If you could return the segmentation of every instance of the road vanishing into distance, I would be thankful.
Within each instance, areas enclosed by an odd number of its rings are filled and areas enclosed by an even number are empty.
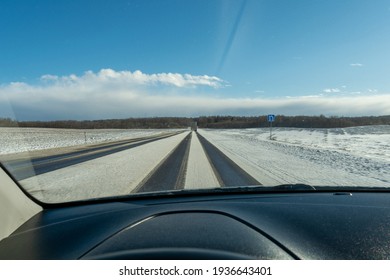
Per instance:
[[[261,183],[256,180],[236,164],[207,140],[197,132],[191,132],[177,145],[167,158],[164,159],[141,183],[135,190],[135,192],[144,192],[175,189],[177,190],[185,188],[185,179],[188,169],[188,161],[192,138],[198,137],[204,152],[213,171],[214,175],[218,181],[221,187],[252,185],[261,185]]]
[[[198,132],[188,131],[168,132],[162,134],[107,143],[95,144],[69,152],[36,158],[28,159],[11,160],[3,163],[15,179],[19,181],[31,178],[38,175],[57,174],[52,171],[64,170],[88,162],[92,163],[98,159],[103,160],[107,156],[116,154],[125,156],[131,161],[137,160],[142,162],[142,158],[131,158],[131,152],[136,148],[144,147],[146,152],[150,143],[157,145],[165,139],[181,136],[185,138],[174,144],[162,159],[158,160],[150,171],[142,175],[142,178],[128,193],[148,192],[185,189],[186,188],[209,187],[225,187],[249,185],[261,185],[261,184]],[[56,175],[58,179],[62,179],[60,175]],[[122,154],[125,150],[128,154]]]

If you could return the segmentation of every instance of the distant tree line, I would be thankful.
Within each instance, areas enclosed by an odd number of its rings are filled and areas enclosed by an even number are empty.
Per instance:
[[[335,117],[337,116],[327,117],[323,115],[317,116],[291,116],[277,115],[274,122],[271,124],[275,127],[287,127],[310,128],[336,128],[356,126],[375,125],[390,125],[390,116],[376,116],[354,117]],[[267,116],[262,116],[245,117],[229,116],[216,116],[198,117],[198,123],[199,127],[210,128],[245,128],[266,127],[270,126],[267,120]]]
[[[107,129],[111,128],[116,129],[146,129],[151,128],[155,129],[164,128],[185,128],[190,127],[195,120],[200,128],[248,128],[265,127],[269,126],[266,115],[262,116],[252,116],[248,117],[236,116],[203,116],[196,118],[172,117],[136,118],[118,119],[92,120],[77,121],[73,120],[47,121],[18,121],[7,118],[0,118],[0,127],[29,127],[52,128],[89,129]],[[291,116],[277,115],[275,121],[272,125],[276,127],[320,128],[336,128],[356,126],[375,125],[390,125],[390,116],[341,117],[331,116],[333,117],[327,117],[323,115],[317,116]]]
[[[14,120],[13,120],[10,118],[0,118],[0,127],[16,127],[18,126],[18,122]]]
[[[94,120],[75,121],[75,120],[47,121],[46,122],[40,121],[30,121],[18,122],[18,125],[22,127],[31,127],[54,128],[88,129],[107,129],[111,128],[118,129],[132,129],[141,128],[145,129],[152,128],[156,129],[163,128],[179,128],[188,127],[191,121],[187,118],[171,117],[156,117],[152,118],[138,118],[116,119]]]

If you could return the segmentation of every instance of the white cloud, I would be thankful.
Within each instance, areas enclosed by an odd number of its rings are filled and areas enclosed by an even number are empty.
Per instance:
[[[206,87],[218,88],[224,86],[224,81],[218,77],[205,75],[199,76],[187,74],[169,73],[145,74],[138,70],[133,72],[129,71],[117,71],[110,69],[103,69],[96,73],[89,71],[85,72],[85,74],[81,76],[72,75],[59,77],[54,75],[43,75],[41,78],[42,81],[64,85],[69,84],[84,84],[89,83],[112,84],[125,86],[144,85],[167,85],[182,88],[187,87],[208,86]]]
[[[364,65],[360,63],[351,63],[350,66],[355,67],[361,67]]]
[[[50,75],[42,76],[42,82],[36,86],[25,83],[12,83],[0,86],[0,113],[22,120],[88,119],[166,116],[193,116],[223,114],[246,115],[257,115],[272,111],[276,114],[295,115],[317,115],[321,114],[330,115],[390,115],[390,94],[380,94],[374,91],[367,94],[337,96],[328,94],[312,96],[289,97],[273,98],[242,98],[238,96],[234,98],[216,97],[200,94],[199,85],[208,87],[223,86],[223,81],[216,77],[175,74],[145,74],[140,71],[131,72],[125,71],[119,72],[108,69],[96,73],[88,72],[81,76],[72,75],[61,77]],[[330,88],[330,93],[338,90]],[[161,85],[169,85],[168,89]],[[0,117],[8,117],[1,114]],[[13,111],[14,115],[9,114]]]
[[[341,92],[341,90],[337,88],[327,88],[323,90],[323,92],[328,93],[337,93]]]

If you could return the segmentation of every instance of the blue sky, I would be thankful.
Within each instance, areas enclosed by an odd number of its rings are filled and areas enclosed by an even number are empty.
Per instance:
[[[390,1],[340,0],[308,0],[300,1],[278,0],[234,0],[164,1],[160,0],[94,1],[71,0],[63,1],[22,1],[2,0],[0,6],[0,116],[27,120],[66,119],[90,119],[147,116],[191,116],[216,114],[259,115],[270,113],[293,115],[375,115],[390,114]]]

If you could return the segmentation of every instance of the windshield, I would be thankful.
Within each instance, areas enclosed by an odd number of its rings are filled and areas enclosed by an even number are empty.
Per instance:
[[[0,62],[0,163],[21,187],[37,200],[48,204],[178,190],[202,190],[238,187],[270,187],[285,184],[306,184],[312,186],[390,188],[390,35],[390,1],[368,1],[309,0],[291,1],[254,0],[228,1],[121,0],[117,1],[5,1],[0,2]]]

